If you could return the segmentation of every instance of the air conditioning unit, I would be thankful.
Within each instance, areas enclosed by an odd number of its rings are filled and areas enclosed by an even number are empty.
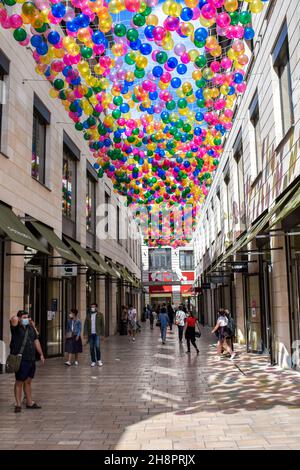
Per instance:
[[[62,277],[72,277],[77,276],[77,266],[70,266],[66,265],[60,268],[61,276]]]

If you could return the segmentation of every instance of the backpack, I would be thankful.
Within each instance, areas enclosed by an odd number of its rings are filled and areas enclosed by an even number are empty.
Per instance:
[[[233,318],[231,317],[228,318],[228,323],[226,327],[225,328],[226,336],[231,337],[235,335],[235,323]]]

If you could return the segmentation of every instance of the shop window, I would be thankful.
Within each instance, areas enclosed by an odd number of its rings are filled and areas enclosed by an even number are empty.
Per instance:
[[[120,231],[120,210],[119,206],[117,206],[117,210],[116,225],[117,242],[120,244],[121,244]]]
[[[5,85],[7,75],[8,77],[9,71],[9,61],[8,59],[5,55],[0,48],[0,151],[2,148],[2,135],[4,119],[3,117],[4,105],[7,101],[6,90],[7,87]]]
[[[86,230],[93,240],[95,236],[96,220],[96,183],[92,176],[87,172],[86,185]],[[92,245],[88,245],[94,247],[94,241],[92,241]]]
[[[152,270],[171,270],[172,268],[171,255],[171,248],[167,248],[165,249],[150,249],[149,252],[149,269]]]
[[[252,134],[251,139],[252,143],[253,143],[251,151],[251,170],[253,181],[262,170],[262,140],[261,133],[260,116],[258,98],[257,92],[252,102],[249,110],[250,116],[250,133]]]
[[[238,202],[238,214],[235,214],[236,216],[238,215],[238,220],[236,221],[239,225],[241,230],[244,230],[245,226],[245,204],[244,181],[244,171],[243,154],[243,150],[242,141],[240,140],[234,152],[234,159],[236,163],[237,180]]]
[[[280,34],[273,52],[273,65],[276,76],[277,86],[274,94],[274,98],[276,101],[275,112],[277,116],[277,124],[281,125],[280,133],[283,138],[292,126],[294,122],[293,104],[292,97],[292,87],[291,76],[290,59],[288,39],[287,25],[285,24]]]
[[[190,271],[194,270],[194,256],[193,251],[180,251],[179,255],[179,259],[180,269],[183,271]]]
[[[74,222],[76,221],[76,162],[73,157],[72,153],[70,151],[67,146],[64,146],[63,159],[63,164],[62,187],[62,211],[65,218]]]
[[[0,341],[3,337],[3,295],[4,279],[3,274],[4,276],[4,242],[0,240]]]
[[[43,184],[45,184],[46,176],[46,147],[47,127],[50,123],[50,113],[42,102],[37,95],[34,95],[33,112],[32,144],[32,149],[31,172],[32,177]]]
[[[107,222],[106,221],[105,228],[105,233],[108,233],[109,231],[109,213],[110,197],[108,193],[106,191],[105,193],[105,218]]]

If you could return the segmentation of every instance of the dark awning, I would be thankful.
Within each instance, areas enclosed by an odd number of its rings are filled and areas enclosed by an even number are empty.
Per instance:
[[[49,254],[45,247],[38,241],[30,231],[20,220],[14,213],[10,208],[1,203],[0,204],[0,228],[7,236],[11,240],[24,246],[32,248],[42,253]]]
[[[113,275],[118,278],[120,279],[122,276],[120,271],[121,269],[112,261],[110,260],[106,262],[108,263],[111,268],[114,274]]]
[[[35,221],[31,223],[36,230],[41,234],[41,236],[45,238],[53,249],[57,251],[61,256],[63,258],[73,263],[77,264],[81,264],[80,258],[77,258],[64,242],[55,234],[55,232],[42,224]]]
[[[101,255],[94,251],[89,251],[90,253],[99,265],[101,270],[103,274],[109,274],[114,275],[110,267],[101,256]]]
[[[300,188],[298,188],[298,189],[288,202],[285,204],[278,214],[270,223],[270,228],[276,225],[284,219],[294,211],[300,206]]]
[[[102,271],[99,265],[89,253],[80,244],[65,236],[64,238],[65,238],[67,242],[71,247],[84,262],[88,267],[97,272],[102,272]]]

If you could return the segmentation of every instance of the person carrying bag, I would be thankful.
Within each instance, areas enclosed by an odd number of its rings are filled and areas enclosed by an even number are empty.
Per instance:
[[[22,360],[23,353],[24,351],[28,336],[29,331],[27,328],[20,351],[18,354],[9,354],[9,355],[6,362],[6,372],[9,373],[15,373],[19,371]]]

